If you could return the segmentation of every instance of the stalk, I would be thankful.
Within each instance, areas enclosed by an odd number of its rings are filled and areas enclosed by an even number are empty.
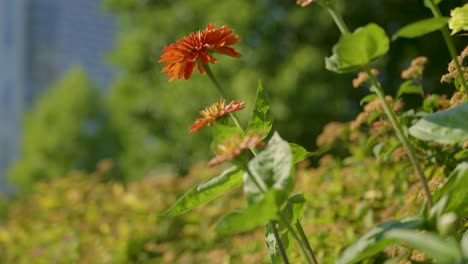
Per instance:
[[[306,259],[309,264],[318,264],[314,254],[310,245],[305,235],[301,239],[291,225],[287,222],[279,210],[278,215],[287,227],[288,229],[297,241]],[[223,88],[213,73],[209,65],[207,64],[201,63],[203,68],[216,88],[218,92],[223,99],[228,100],[228,98]],[[280,254],[285,264],[289,263],[288,259],[278,233],[276,229],[275,225],[273,221],[269,221],[269,222],[273,228],[273,232],[280,251]],[[252,175],[247,165],[244,164],[243,167],[244,170],[252,180],[257,187],[262,193],[266,193],[265,185],[264,181],[260,182]],[[231,117],[238,128],[245,134],[245,132],[240,123],[238,118],[234,113],[230,113]],[[250,148],[251,152],[256,156],[257,154],[254,148]]]
[[[422,183],[428,207],[431,208],[433,203],[430,191],[426,180],[417,160],[413,146],[409,143],[408,139],[403,132],[402,128],[398,122],[396,117],[393,111],[387,103],[385,99],[385,95],[380,85],[375,76],[372,75],[368,64],[364,66],[364,70],[368,75],[373,87],[374,92],[376,93],[383,107],[384,111],[393,127],[398,138],[406,150],[407,154],[420,181]],[[349,32],[348,28],[341,16],[335,9],[329,7],[328,9],[334,21],[337,25],[339,29],[342,34],[348,34]]]
[[[450,54],[452,59],[454,62],[456,66],[457,71],[463,87],[465,94],[468,95],[468,86],[467,82],[464,78],[464,76],[462,68],[457,58],[458,56],[454,43],[447,28],[447,27],[444,26],[441,30],[443,37]],[[434,0],[428,0],[426,1],[427,3],[429,8],[433,14],[433,16],[437,18],[442,17],[441,12],[437,5],[432,1]]]

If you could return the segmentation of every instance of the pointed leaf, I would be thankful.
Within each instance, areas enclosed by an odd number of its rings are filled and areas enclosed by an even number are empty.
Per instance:
[[[407,81],[406,81],[402,84],[401,84],[397,94],[397,98],[398,98],[403,94],[416,94],[423,95],[423,88],[419,85],[415,84],[413,81],[409,80]]]
[[[266,226],[265,235],[265,240],[267,245],[269,257],[272,264],[282,264],[284,263],[280,253],[278,243],[273,232],[272,222],[268,222]],[[279,236],[282,244],[286,254],[290,256],[294,242],[290,234],[286,232],[287,233],[279,234]]]
[[[420,219],[412,219],[408,218],[400,221],[390,221],[382,224],[372,229],[347,248],[335,262],[335,264],[351,264],[356,263],[379,252],[392,243],[393,243],[393,239],[386,237],[385,234],[391,230],[402,229],[413,229],[423,226],[424,221]]]
[[[257,92],[255,106],[247,128],[247,131],[251,132],[255,134],[262,132],[264,133],[263,139],[268,135],[271,130],[272,126],[272,116],[270,111],[270,107],[266,93],[262,86],[261,82],[258,83]]]
[[[162,214],[168,216],[173,216],[182,214],[188,211],[212,200],[231,189],[239,187],[242,185],[242,177],[243,171],[235,167],[233,167],[219,174],[198,184],[191,189],[178,199],[174,205]]]
[[[459,248],[455,240],[449,239],[445,239],[433,233],[422,233],[417,231],[411,230],[391,230],[385,234],[386,237],[407,243],[414,247],[419,249],[431,256],[434,257],[437,263],[462,263],[458,262],[463,258],[457,248]]]
[[[292,153],[293,159],[293,164],[296,164],[308,158],[313,155],[314,155],[314,153],[308,152],[306,149],[301,146],[294,143],[289,143],[290,148]]]
[[[384,30],[376,24],[372,23],[358,29],[352,33],[342,35],[339,41],[333,48],[333,55],[326,59],[326,69],[340,73],[355,70],[384,55],[389,50],[389,40]]]
[[[296,222],[302,218],[305,210],[305,198],[303,194],[297,194],[289,198],[285,206],[282,210],[282,214],[291,226],[294,226]],[[278,229],[280,233],[286,232],[287,230],[287,226],[285,226],[281,221],[278,228]]]
[[[414,38],[419,37],[432,32],[442,29],[448,23],[449,19],[448,17],[435,17],[418,21],[405,26],[392,36],[392,41],[399,37],[406,38]]]
[[[223,217],[218,223],[216,227],[216,231],[221,234],[230,234],[247,231],[264,224],[268,221],[276,219],[277,206],[276,208],[276,201],[277,191],[273,190],[266,193],[261,201],[251,205],[242,211],[229,214]]]
[[[289,144],[285,141],[275,132],[274,134],[263,151],[261,152],[249,162],[248,167],[255,181],[246,173],[244,176],[244,190],[250,203],[254,203],[263,198],[263,192],[272,189],[278,190],[282,195],[279,196],[278,205],[282,203],[287,197],[293,186],[293,180],[291,175],[293,164],[291,150]],[[262,192],[257,186],[257,182],[263,190]]]
[[[212,151],[215,151],[218,145],[222,143],[227,139],[236,135],[242,134],[242,130],[235,126],[231,126],[223,124],[217,122],[213,124],[213,139],[210,147]]]
[[[455,107],[432,114],[419,121],[410,128],[409,131],[411,135],[422,140],[433,141],[444,144],[461,143],[468,140],[468,101]]]
[[[458,165],[453,172],[449,175],[448,179],[442,187],[434,195],[434,200],[438,202],[433,207],[434,212],[431,212],[431,214],[441,215],[448,212],[454,212],[460,215],[468,215],[468,208],[467,204],[468,198],[468,193],[466,188],[468,181],[468,162],[463,162]]]

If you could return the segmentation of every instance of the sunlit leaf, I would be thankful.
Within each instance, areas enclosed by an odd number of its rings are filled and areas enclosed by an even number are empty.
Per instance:
[[[335,264],[351,264],[356,263],[379,252],[389,245],[393,243],[394,240],[385,236],[386,233],[392,230],[403,229],[405,230],[410,229],[414,229],[422,226],[424,222],[422,219],[413,219],[410,218],[399,221],[392,221],[384,223],[372,229],[347,248],[335,262]]]
[[[452,239],[444,239],[436,234],[430,233],[424,233],[412,230],[389,230],[385,235],[385,237],[407,243],[412,246],[423,251],[434,258],[438,263],[461,263],[462,256],[460,254],[457,243]]]
[[[422,140],[433,141],[444,144],[461,143],[468,140],[468,101],[455,107],[432,114],[419,121],[409,129],[411,135]]]
[[[416,94],[423,95],[423,88],[419,85],[415,84],[413,81],[409,80],[407,81],[406,81],[402,84],[401,84],[397,94],[397,98],[404,94]]]
[[[293,159],[293,164],[296,164],[308,158],[313,155],[315,154],[310,152],[309,152],[303,147],[294,143],[289,143],[290,148],[292,153]]]
[[[293,162],[290,145],[280,137],[276,131],[263,151],[261,152],[249,162],[248,167],[252,174],[250,178],[245,172],[244,176],[244,191],[246,194],[250,203],[254,203],[263,198],[263,192],[272,189],[278,190],[283,195],[280,195],[278,203],[279,204],[286,199],[292,188],[293,182],[291,174],[293,165]],[[259,190],[256,184],[260,185],[263,190]]]
[[[235,167],[233,167],[217,175],[198,184],[191,189],[178,199],[173,206],[163,213],[163,215],[170,216],[180,215],[188,211],[212,200],[229,190],[242,186],[242,177],[243,171]]]
[[[393,41],[399,37],[406,38],[414,38],[419,37],[432,32],[439,30],[445,26],[448,22],[449,18],[447,17],[435,17],[418,21],[405,26],[392,36]]]
[[[250,230],[260,225],[264,224],[268,221],[275,219],[277,214],[276,197],[278,193],[276,190],[271,190],[264,195],[262,200],[250,205],[245,209],[241,211],[237,212],[231,213],[223,217],[218,223],[216,227],[216,231],[221,234],[230,234],[242,232]]]
[[[340,73],[355,70],[384,55],[389,50],[389,40],[384,30],[376,24],[372,23],[358,29],[352,33],[342,35],[339,41],[333,48],[333,55],[326,59],[326,69]]]
[[[248,124],[247,131],[251,132],[255,134],[262,132],[264,134],[262,139],[266,137],[269,133],[272,127],[272,118],[270,110],[270,107],[266,93],[263,88],[261,82],[258,83],[257,92],[255,106],[252,115]]]

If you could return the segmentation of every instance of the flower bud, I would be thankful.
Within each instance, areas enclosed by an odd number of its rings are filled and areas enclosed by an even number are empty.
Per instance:
[[[451,212],[447,213],[440,216],[437,222],[437,228],[439,232],[443,235],[448,235],[452,234],[457,231],[456,230],[457,215],[455,213]]]
[[[452,10],[451,13],[451,17],[449,21],[449,27],[452,31],[452,36],[462,30],[467,31],[468,31],[468,4],[466,4],[462,7],[459,7]]]

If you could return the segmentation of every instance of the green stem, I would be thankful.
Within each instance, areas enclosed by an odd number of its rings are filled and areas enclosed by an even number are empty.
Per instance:
[[[211,69],[208,64],[201,63],[208,76],[215,86],[222,99],[227,100],[229,99],[225,93],[223,88],[213,73]],[[284,264],[290,264],[282,242],[280,238],[279,234],[273,221],[267,222],[271,225],[274,236],[277,243],[280,254]],[[266,193],[266,187],[262,186],[258,180],[253,176],[249,170],[247,165],[244,164],[243,169],[247,172],[249,176],[257,187],[262,193]],[[235,113],[231,113],[231,117],[238,128],[245,134],[244,130],[241,125],[239,120]],[[257,154],[254,148],[251,148],[252,153],[257,156]]]
[[[433,204],[431,194],[427,182],[421,169],[418,163],[413,146],[409,142],[402,129],[393,111],[387,103],[385,99],[385,95],[380,85],[375,76],[372,75],[369,65],[368,64],[364,66],[365,73],[367,73],[373,86],[374,90],[382,104],[384,111],[393,127],[396,133],[397,137],[404,147],[416,173],[421,183],[422,183],[428,207],[431,208]],[[340,30],[342,34],[346,34],[350,32],[347,27],[340,14],[336,10],[332,8],[327,8],[332,15],[332,17]]]
[[[280,254],[284,264],[289,264],[289,261],[286,252],[282,243],[282,242],[278,243],[277,243]],[[271,221],[269,221],[271,227],[276,241],[281,241],[278,231],[276,227],[275,222]]]
[[[301,251],[306,259],[307,263],[314,264],[318,264],[318,263],[312,251],[309,251],[299,236],[294,229],[290,224],[286,218],[280,213],[282,212],[278,212],[278,215],[280,219],[287,228],[291,233],[297,242],[299,243]]]
[[[327,9],[332,17],[335,23],[339,29],[342,34],[346,34],[349,33],[349,30],[340,13],[336,11],[336,7],[327,7]]]
[[[468,95],[468,86],[466,80],[465,80],[462,68],[457,58],[458,56],[454,43],[447,28],[447,27],[444,26],[441,30],[443,37],[448,49],[453,61],[454,61],[459,77],[465,93],[466,94]],[[432,1],[434,0],[427,0],[428,5],[429,8],[433,14],[433,16],[437,18],[442,17],[440,10],[437,5]]]
[[[311,256],[314,261],[314,263],[318,264],[318,262],[311,246],[305,233],[299,220],[297,220],[295,224],[296,229],[297,229],[302,240],[307,250]]]
[[[375,92],[380,100],[383,107],[384,111],[396,133],[397,137],[404,147],[416,173],[421,183],[422,183],[428,207],[431,208],[433,204],[432,198],[428,184],[426,179],[421,169],[417,160],[413,146],[409,143],[408,139],[405,135],[393,111],[388,104],[385,99],[385,95],[380,85],[375,76],[372,75],[370,67],[365,64],[364,69],[368,75],[372,84],[374,92]]]
[[[307,263],[312,264],[318,264],[318,262],[313,258],[310,256],[314,256],[312,250],[308,251],[307,247],[304,244],[304,243],[297,234],[294,229],[289,223],[285,217],[284,217],[280,211],[278,211],[277,214],[283,223],[291,233],[300,246],[301,250],[302,251],[304,256],[307,260]],[[247,165],[244,164],[242,167],[243,169],[252,180],[259,190],[264,194],[268,191],[257,181],[257,180],[250,170]],[[282,243],[280,239],[278,239],[279,243],[280,244]],[[274,225],[273,221],[268,222]],[[309,247],[310,249],[310,244]]]
[[[209,64],[200,63],[205,71],[215,86],[222,99],[226,100],[230,100],[229,99],[220,83],[219,83],[217,79],[213,73],[209,65]],[[237,127],[244,131],[236,114],[234,113],[232,113],[230,114],[233,120]]]

